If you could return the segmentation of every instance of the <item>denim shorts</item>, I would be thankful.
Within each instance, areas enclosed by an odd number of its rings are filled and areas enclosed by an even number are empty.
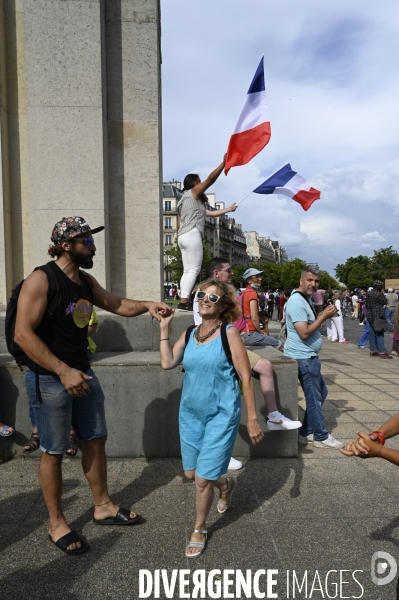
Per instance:
[[[242,331],[241,336],[246,346],[271,346],[277,349],[281,348],[282,342],[275,338],[271,336],[264,335],[256,331],[248,333]]]
[[[75,431],[78,439],[82,441],[89,441],[107,435],[104,404],[104,395],[98,380],[91,368],[85,373],[93,378],[85,381],[92,392],[88,396],[81,398],[71,396],[56,376],[48,375],[39,375],[39,381],[42,403],[36,397],[36,389],[35,374],[30,370],[26,369],[25,383],[30,405],[33,410],[40,438],[40,447],[42,451],[51,454],[63,454],[69,447],[69,439],[71,424]]]

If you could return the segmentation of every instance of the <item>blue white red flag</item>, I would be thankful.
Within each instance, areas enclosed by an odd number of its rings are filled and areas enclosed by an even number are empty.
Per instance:
[[[254,193],[265,194],[281,194],[289,197],[301,204],[304,210],[308,210],[314,201],[319,199],[321,194],[318,190],[312,187],[296,172],[292,170],[290,164],[286,164],[267,179],[253,191]]]
[[[267,103],[264,76],[264,59],[263,55],[249,89],[235,128],[229,142],[226,159],[225,168],[225,175],[233,167],[246,164],[262,150],[266,146],[270,139],[271,133],[269,110]]]

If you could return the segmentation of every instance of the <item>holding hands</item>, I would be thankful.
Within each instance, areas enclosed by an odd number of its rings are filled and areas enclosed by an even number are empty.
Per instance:
[[[379,443],[378,436],[374,432],[368,435],[366,433],[359,431],[357,440],[351,440],[347,445],[345,449],[340,449],[341,453],[347,456],[356,456],[360,458],[381,457],[381,450],[383,446]]]
[[[166,303],[162,302],[147,302],[147,309],[151,316],[161,322],[162,318],[170,315],[174,312]],[[173,319],[173,313],[172,316]]]

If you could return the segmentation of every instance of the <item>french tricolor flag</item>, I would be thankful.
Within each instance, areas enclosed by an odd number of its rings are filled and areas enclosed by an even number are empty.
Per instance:
[[[302,206],[305,211],[308,210],[314,201],[319,199],[322,193],[309,185],[297,172],[293,171],[290,164],[286,164],[267,179],[253,191],[254,193],[265,194],[279,194],[287,196],[298,202]]]
[[[269,110],[267,103],[264,76],[264,58],[263,55],[249,89],[235,128],[229,142],[225,165],[225,175],[233,167],[246,164],[262,150],[266,146],[270,139],[271,133]]]

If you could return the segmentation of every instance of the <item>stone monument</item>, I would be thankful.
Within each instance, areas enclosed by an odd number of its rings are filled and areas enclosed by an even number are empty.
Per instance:
[[[97,250],[93,275],[107,288],[118,295],[142,299],[160,300],[162,285],[162,161],[161,148],[160,9],[159,0],[0,0],[0,304],[5,305],[14,285],[29,274],[34,267],[49,260],[46,253],[53,224],[63,216],[83,215],[93,227],[104,223],[106,231],[96,236]]]

